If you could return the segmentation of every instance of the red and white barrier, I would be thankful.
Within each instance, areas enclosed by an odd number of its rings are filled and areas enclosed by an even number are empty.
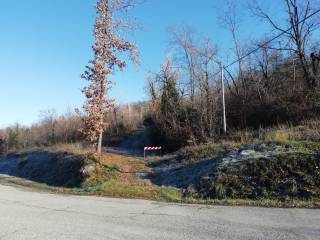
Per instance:
[[[158,147],[146,146],[148,147],[144,147],[144,159],[146,156],[146,151],[162,151],[162,147],[160,147],[162,146]]]
[[[144,148],[145,151],[149,151],[152,150],[150,151],[155,150],[162,150],[162,147],[144,147]]]

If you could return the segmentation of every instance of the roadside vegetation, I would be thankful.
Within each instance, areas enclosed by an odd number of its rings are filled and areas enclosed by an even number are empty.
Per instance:
[[[254,147],[261,149],[250,152],[251,156],[246,156],[247,159],[241,159],[240,162],[228,163],[213,171],[208,178],[201,181],[197,187],[198,194],[205,198],[213,198],[222,199],[226,198],[249,199],[307,199],[320,199],[320,193],[319,185],[320,175],[320,167],[319,152],[314,152],[307,148],[302,148],[296,149],[288,143],[283,149],[280,145],[277,150],[275,145],[255,145]],[[270,148],[273,152],[267,155],[260,154],[264,149]]]
[[[7,175],[1,177],[0,181],[9,184],[15,184],[53,192],[86,195],[94,195],[146,199],[165,201],[181,201],[182,193],[177,189],[169,187],[163,187],[152,184],[150,181],[143,179],[140,176],[148,174],[152,171],[147,165],[145,159],[110,153],[96,154],[92,148],[79,147],[78,145],[56,145],[48,147],[34,148],[19,152],[6,154],[0,157],[0,173]],[[7,164],[10,164],[10,169],[7,168]],[[74,177],[72,182],[71,176]]]
[[[36,152],[59,153],[56,158],[61,160],[56,162],[49,158],[42,159],[43,164],[39,167],[38,171],[48,171],[44,166],[58,171],[54,166],[57,162],[62,169],[69,165],[60,163],[72,156],[81,163],[72,165],[65,174],[77,175],[80,180],[77,185],[60,184],[64,177],[62,173],[56,178],[57,184],[30,178],[25,175],[20,176],[13,174],[14,178],[1,178],[1,182],[14,183],[48,191],[72,194],[134,198],[189,203],[259,206],[270,207],[320,207],[320,193],[319,189],[320,179],[320,143],[316,142],[284,139],[280,140],[276,137],[267,141],[260,139],[255,139],[244,142],[237,142],[225,139],[223,143],[214,143],[183,148],[177,152],[160,157],[150,157],[146,159],[130,156],[123,154],[107,152],[100,155],[95,154],[93,149],[81,147],[77,145],[60,145],[44,148],[32,149],[15,155],[11,154],[7,155],[13,161],[13,157],[18,159],[20,169],[24,174],[29,164],[32,164],[32,158],[27,158]],[[29,165],[33,172],[38,169]],[[0,162],[1,171],[1,163],[5,160],[4,155]],[[28,164],[23,161],[31,161]],[[46,162],[53,164],[48,166]],[[274,132],[280,131],[275,129]]]
[[[120,19],[105,18],[110,10],[128,13],[125,1],[112,1],[116,7],[108,10],[108,0],[98,0],[97,20],[95,28],[94,58],[82,77],[90,82],[83,91],[87,98],[83,111],[78,110],[59,116],[52,110],[43,113],[39,122],[31,126],[14,125],[0,130],[0,172],[14,177],[9,180],[6,176],[3,181],[14,181],[60,192],[162,200],[193,203],[210,203],[275,207],[320,207],[320,53],[318,45],[319,18],[311,17],[318,6],[311,0],[291,1],[283,0],[279,6],[286,20],[287,26],[281,27],[263,7],[262,1],[255,1],[250,10],[254,17],[270,25],[273,31],[279,35],[274,43],[265,38],[252,41],[242,41],[238,12],[239,4],[229,0],[222,11],[221,21],[232,37],[234,45],[232,54],[237,58],[232,66],[221,67],[221,58],[224,54],[214,40],[203,36],[189,26],[177,26],[169,29],[170,58],[165,59],[157,72],[149,75],[147,81],[147,91],[150,97],[149,101],[124,105],[115,105],[107,93],[112,83],[109,79],[115,69],[125,69],[126,63],[119,52],[136,60],[137,46],[119,37],[117,26],[129,26]],[[142,146],[130,143],[139,141],[140,136],[140,141],[163,147],[165,156],[141,159]],[[112,153],[109,147],[120,148],[125,146],[125,151]],[[224,105],[226,110],[227,128],[225,133],[223,121]],[[122,14],[110,13],[118,18]],[[222,98],[222,86],[226,88]],[[129,138],[133,140],[120,145]],[[225,79],[220,79],[222,71]],[[136,150],[136,157],[131,153]]]

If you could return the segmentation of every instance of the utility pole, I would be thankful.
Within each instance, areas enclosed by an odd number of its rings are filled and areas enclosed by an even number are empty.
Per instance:
[[[293,69],[294,67],[293,71],[293,75],[295,76],[293,76],[294,84],[293,88],[295,91],[296,85],[296,64],[295,63],[296,59],[294,57],[293,62]]]
[[[224,78],[224,66],[222,62],[220,63],[221,67],[221,79],[222,93],[222,97],[223,113],[223,125],[224,133],[227,133],[227,129],[226,116],[226,112],[225,99],[225,95]]]
[[[128,107],[128,115],[129,125],[131,122],[131,105],[129,102]]]

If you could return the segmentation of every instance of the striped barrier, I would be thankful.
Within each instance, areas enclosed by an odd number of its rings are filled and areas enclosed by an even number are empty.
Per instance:
[[[162,150],[162,147],[144,147],[145,152],[146,151],[155,150]]]
[[[162,149],[162,147],[155,147],[149,146],[151,147],[146,146],[148,147],[144,147],[144,159],[146,156],[146,152],[149,151],[161,151]]]

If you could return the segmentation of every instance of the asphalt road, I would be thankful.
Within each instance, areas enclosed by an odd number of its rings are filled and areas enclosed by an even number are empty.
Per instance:
[[[186,205],[160,203],[149,201],[116,199],[108,198],[59,195],[35,192],[9,186],[0,185],[0,240],[31,239],[57,239],[61,240],[68,239],[114,239],[132,240],[139,239],[158,240],[173,239],[171,240],[206,239],[211,240],[218,239],[235,240],[246,239],[282,239],[320,239],[320,210],[294,209],[268,209],[262,208]]]

